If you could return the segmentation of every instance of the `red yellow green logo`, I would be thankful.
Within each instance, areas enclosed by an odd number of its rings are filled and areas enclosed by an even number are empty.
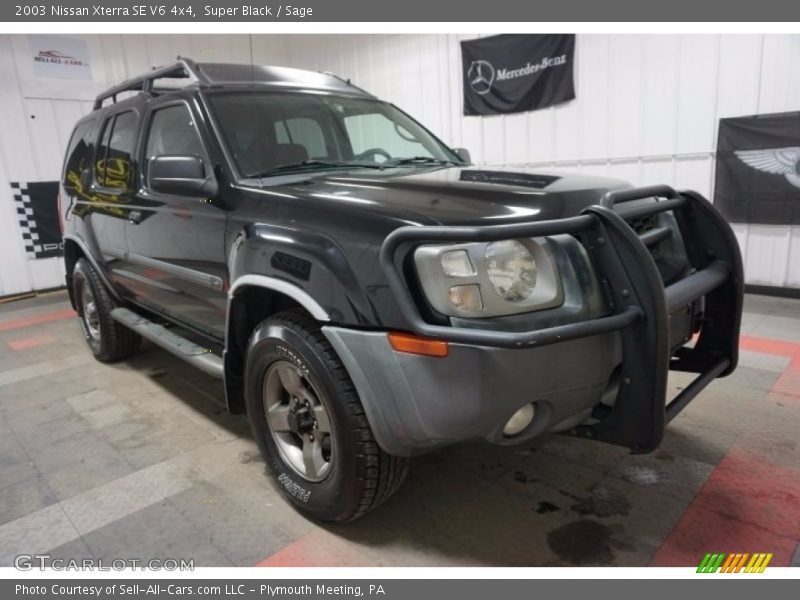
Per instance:
[[[773,553],[733,553],[729,554],[721,553],[707,553],[704,557],[697,569],[697,573],[737,573],[741,572],[746,573],[763,573],[766,568],[773,557]]]

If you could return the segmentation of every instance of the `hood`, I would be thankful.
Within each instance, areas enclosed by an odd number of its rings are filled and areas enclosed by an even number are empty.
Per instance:
[[[360,170],[323,174],[282,177],[267,189],[283,188],[294,196],[339,203],[350,210],[355,206],[404,218],[415,218],[422,223],[434,222],[445,225],[484,225],[554,219],[577,215],[585,207],[598,202],[606,191],[630,186],[625,181],[580,174],[559,174],[528,168],[516,168],[438,167],[433,169],[403,168],[381,170]]]

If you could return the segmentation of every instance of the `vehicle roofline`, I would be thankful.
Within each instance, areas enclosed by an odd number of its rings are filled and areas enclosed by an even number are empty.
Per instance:
[[[94,111],[106,108],[104,101],[111,99],[110,107],[118,104],[116,95],[127,92],[138,92],[138,96],[147,98],[192,89],[196,90],[217,87],[246,86],[270,89],[290,88],[295,90],[326,91],[350,96],[375,98],[372,94],[354,84],[348,79],[329,71],[319,72],[303,69],[273,65],[260,65],[241,63],[197,63],[187,57],[178,56],[176,62],[158,67],[125,80],[108,88],[96,96],[93,107]],[[299,82],[286,75],[281,80],[280,73],[275,80],[263,81],[256,79],[256,68],[289,71],[312,74],[318,77],[322,75],[336,81],[338,85],[326,85],[312,82]],[[154,82],[167,78],[188,79],[187,84],[173,90],[169,88],[158,88]],[[206,70],[207,65],[216,65],[220,69],[226,69],[229,71],[216,78]],[[234,71],[238,67],[252,67],[252,78],[242,77],[240,72]]]

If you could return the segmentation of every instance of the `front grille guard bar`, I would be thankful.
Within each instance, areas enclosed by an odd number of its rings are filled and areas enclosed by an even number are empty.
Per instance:
[[[677,192],[665,185],[607,192],[598,205],[590,206],[579,216],[556,220],[516,224],[473,227],[433,226],[399,228],[388,236],[381,249],[380,262],[402,314],[416,334],[453,342],[507,348],[542,346],[619,330],[623,354],[619,390],[613,407],[594,424],[577,426],[571,433],[628,447],[635,452],[648,452],[659,446],[666,423],[677,415],[712,379],[732,372],[738,360],[738,339],[743,292],[743,277],[740,251],[731,228],[705,198],[694,192]],[[482,242],[570,233],[580,239],[587,249],[605,285],[613,308],[612,315],[528,332],[493,331],[430,324],[422,318],[403,275],[404,259],[421,243]],[[619,213],[629,220],[669,210],[673,210],[694,273],[665,289],[656,266],[646,246]],[[694,347],[681,347],[673,357],[670,352],[669,315],[701,297],[705,297],[703,325]],[[700,373],[673,401],[666,405],[667,374],[669,369]],[[652,198],[661,200],[620,207],[616,205]]]

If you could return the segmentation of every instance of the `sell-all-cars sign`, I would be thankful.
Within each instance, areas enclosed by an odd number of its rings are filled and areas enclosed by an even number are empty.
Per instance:
[[[514,35],[508,34],[461,42],[465,115],[490,115],[530,111],[575,99],[573,72],[575,36],[571,34],[558,34]]]
[[[79,79],[88,80],[92,78],[87,45],[84,40],[61,36],[39,35],[30,37],[31,48],[34,65],[34,72],[37,77],[46,77],[64,79]]]

